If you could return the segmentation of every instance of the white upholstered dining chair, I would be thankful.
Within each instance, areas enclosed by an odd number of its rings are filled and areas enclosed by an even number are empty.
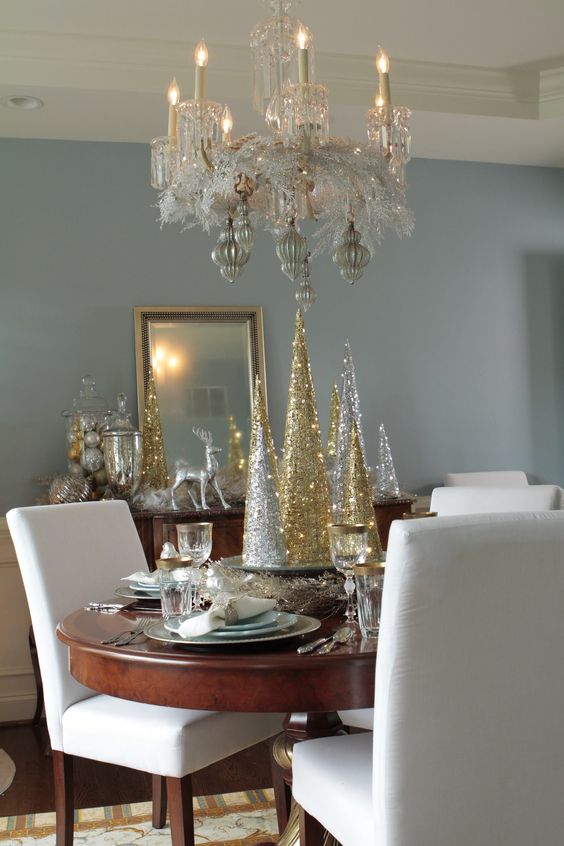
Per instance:
[[[434,489],[431,497],[430,510],[436,512],[440,516],[482,513],[559,510],[562,506],[562,489],[554,485],[528,485],[511,487],[469,486],[439,487]]]
[[[526,474],[522,471],[483,471],[479,472],[449,473],[444,475],[443,482],[444,486],[473,486],[484,487],[488,486],[497,487],[522,487],[528,485],[528,480]]]
[[[293,795],[302,808],[301,846],[318,846],[323,825],[344,846],[524,846],[561,843],[564,826],[564,732],[562,716],[564,712],[564,513],[558,512],[449,517],[394,523],[391,530],[377,659],[373,732],[306,741],[293,747]]]
[[[73,803],[72,760],[74,755],[153,773],[153,825],[161,828],[165,822],[167,793],[173,846],[194,846],[191,773],[275,734],[282,726],[282,715],[206,712],[143,704],[96,693],[75,681],[69,673],[67,648],[55,637],[57,622],[87,602],[106,599],[124,575],[147,568],[143,550],[126,502],[115,501],[20,508],[8,512],[7,519],[20,567],[32,619],[44,690],[47,724],[52,748],[55,782],[57,846],[71,846],[73,837]]]
[[[559,510],[562,506],[562,490],[558,486],[542,485],[527,486],[529,485],[504,488],[486,487],[439,487],[434,490],[431,499],[430,510],[437,512],[438,516],[508,512],[530,512]],[[340,712],[341,719],[349,727],[368,729],[372,726],[373,714],[372,709],[359,709]]]

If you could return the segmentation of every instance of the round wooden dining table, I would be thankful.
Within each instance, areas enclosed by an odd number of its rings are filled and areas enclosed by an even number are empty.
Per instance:
[[[104,645],[100,641],[129,628],[137,616],[150,614],[126,608],[112,615],[84,609],[73,612],[60,623],[57,632],[58,638],[69,647],[70,673],[82,684],[101,693],[144,703],[203,710],[242,712],[285,712],[284,731],[274,741],[273,754],[276,765],[273,774],[279,829],[287,828],[278,843],[288,845],[296,840],[298,812],[295,808],[290,819],[291,752],[294,742],[341,733],[344,727],[336,711],[373,706],[376,642],[362,641],[340,646],[329,654],[297,654],[297,646],[331,633],[343,622],[343,617],[331,617],[323,621],[320,629],[307,635],[280,641],[200,648],[159,641],[143,636],[127,646]]]

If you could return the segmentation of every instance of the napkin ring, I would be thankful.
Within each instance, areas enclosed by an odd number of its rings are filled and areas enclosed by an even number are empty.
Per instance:
[[[234,606],[234,600],[227,599],[227,601],[215,603],[212,604],[212,608],[220,608],[224,611],[225,617],[225,625],[230,626],[235,624],[239,621],[239,616]]]

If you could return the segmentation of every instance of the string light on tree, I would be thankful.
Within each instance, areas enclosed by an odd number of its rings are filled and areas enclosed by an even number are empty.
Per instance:
[[[343,366],[337,445],[333,475],[332,497],[333,517],[335,522],[335,515],[343,508],[345,478],[348,456],[350,451],[351,437],[354,422],[357,428],[361,450],[367,467],[366,453],[362,431],[362,423],[356,379],[356,375],[349,342],[346,341]]]
[[[296,318],[288,399],[281,481],[281,493],[282,515],[288,548],[288,559],[291,564],[299,565],[329,561],[329,549],[327,527],[331,517],[331,509],[315,395],[302,314],[298,310]]]
[[[142,431],[143,437],[142,485],[158,489],[164,489],[169,484],[167,465],[166,461],[156,389],[153,373],[153,368],[149,366],[146,390],[144,414]]]
[[[379,427],[379,439],[376,470],[376,488],[378,497],[385,498],[398,498],[400,495],[400,490],[389,443],[384,424],[381,423]]]
[[[340,403],[339,395],[337,385],[334,383],[331,396],[327,444],[326,454],[331,458],[335,458],[337,451],[337,442],[339,427]]]
[[[382,560],[382,550],[375,518],[371,487],[364,458],[362,453],[358,431],[355,421],[353,419],[350,443],[350,447],[345,467],[343,500],[341,509],[334,516],[337,522],[345,524],[362,524],[368,526],[368,540],[367,561]]]
[[[272,567],[284,565],[287,560],[287,549],[281,514],[280,491],[278,468],[266,407],[260,381],[257,377],[255,386],[248,468],[243,547],[243,560],[248,567]]]

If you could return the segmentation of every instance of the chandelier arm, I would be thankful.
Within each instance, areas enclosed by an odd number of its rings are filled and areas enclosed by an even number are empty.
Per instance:
[[[197,151],[197,155],[204,165],[209,172],[211,173],[215,172],[215,166],[209,157],[205,149],[204,145],[204,141],[205,140],[201,139],[200,146]]]

